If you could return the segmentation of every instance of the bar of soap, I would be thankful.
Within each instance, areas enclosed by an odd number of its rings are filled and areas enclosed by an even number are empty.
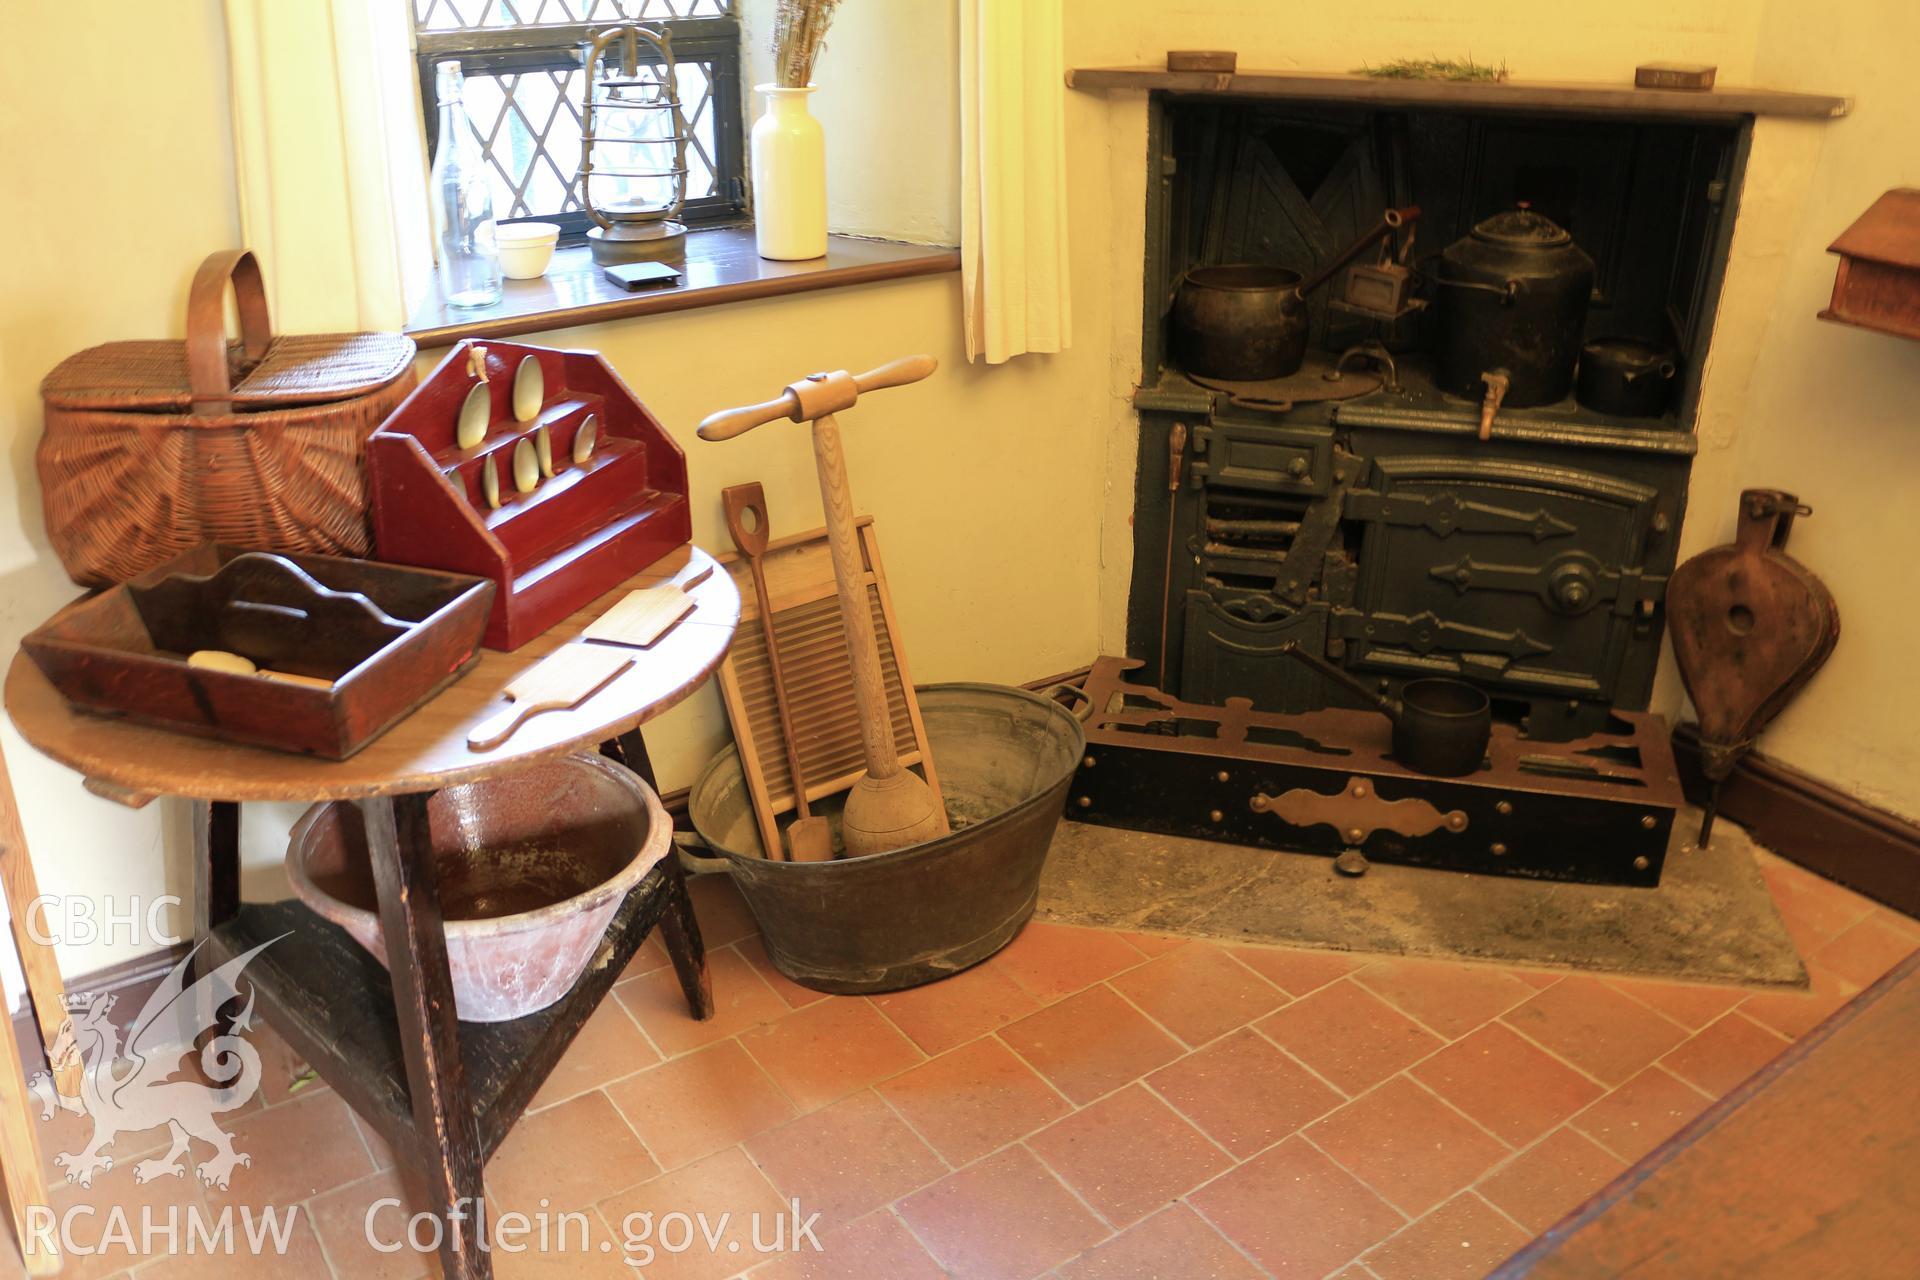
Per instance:
[[[187,658],[188,666],[245,675],[255,674],[258,669],[255,663],[239,654],[222,650],[205,649],[192,652]]]

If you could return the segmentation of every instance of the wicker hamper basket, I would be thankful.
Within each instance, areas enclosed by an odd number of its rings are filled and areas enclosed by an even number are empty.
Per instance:
[[[71,578],[88,587],[123,582],[197,544],[212,541],[274,551],[363,556],[371,550],[362,464],[365,440],[413,387],[414,342],[400,334],[272,335],[260,267],[248,250],[212,254],[199,268],[190,290],[185,341],[122,341],[88,349],[63,361],[41,384],[46,426],[37,454],[48,534]],[[225,334],[224,298],[231,280],[242,336],[231,344]]]

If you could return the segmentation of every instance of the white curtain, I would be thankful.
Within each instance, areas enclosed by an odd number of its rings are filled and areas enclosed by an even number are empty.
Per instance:
[[[431,282],[432,254],[424,143],[412,53],[408,4],[401,0],[226,0],[238,192],[243,236],[265,266],[276,331],[400,330]]]
[[[962,183],[962,253],[966,340],[969,359],[999,363],[1019,354],[1058,352],[1069,345],[1071,330],[1065,182],[1064,97],[1061,0],[961,0]]]

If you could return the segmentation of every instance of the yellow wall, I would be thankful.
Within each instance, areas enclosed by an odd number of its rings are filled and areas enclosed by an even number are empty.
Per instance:
[[[1796,0],[1772,0],[1765,9],[1753,79],[1774,87],[1845,92],[1856,100],[1851,116],[1829,126],[1764,121],[1758,128],[1734,248],[1741,295],[1723,302],[1707,392],[1702,455],[1696,464],[1683,549],[1688,552],[1730,539],[1738,490],[1751,486],[1795,490],[1815,513],[1794,527],[1789,552],[1824,578],[1840,605],[1843,633],[1831,661],[1761,741],[1763,751],[1893,812],[1920,819],[1920,683],[1913,675],[1920,609],[1914,553],[1920,539],[1920,343],[1816,320],[1831,293],[1835,260],[1825,248],[1888,187],[1920,186],[1920,152],[1914,145],[1920,90],[1910,53],[1920,47],[1920,6],[1901,0],[1819,6]]]
[[[1742,483],[1793,484],[1820,512],[1796,534],[1795,550],[1834,584],[1848,627],[1832,665],[1768,740],[1767,749],[1901,812],[1920,814],[1911,723],[1920,705],[1892,658],[1912,614],[1894,553],[1913,541],[1911,504],[1859,500],[1911,488],[1919,459],[1908,407],[1920,400],[1920,348],[1811,321],[1832,274],[1822,247],[1881,188],[1919,179],[1906,129],[1920,106],[1904,54],[1920,32],[1899,0],[1849,0],[1804,18],[1795,0],[1585,0],[1577,4],[1361,0],[1331,8],[1242,0],[1066,0],[1068,61],[1081,64],[1148,62],[1170,47],[1237,46],[1245,66],[1342,68],[1402,55],[1470,53],[1529,77],[1627,78],[1635,62],[1656,57],[1716,61],[1724,79],[1856,94],[1856,116],[1835,126],[1764,123],[1758,133],[1705,400],[1706,423],[1686,539],[1689,549],[1720,540]],[[717,489],[745,479],[763,480],[780,530],[819,522],[803,434],[771,427],[731,446],[697,443],[691,426],[712,408],[769,393],[801,372],[930,350],[945,366],[932,383],[879,397],[846,420],[857,501],[878,517],[904,633],[919,678],[1021,681],[1119,647],[1129,566],[1144,193],[1145,109],[1140,95],[1067,95],[1076,333],[1072,352],[984,371],[963,365],[956,276],[891,283],[551,334],[551,342],[602,348],[688,448],[695,478],[696,538],[721,546]],[[0,426],[13,466],[0,505],[0,652],[73,593],[45,546],[31,455],[41,427],[36,382],[62,356],[99,340],[178,333],[187,280],[202,254],[238,239],[218,0],[164,0],[95,17],[83,6],[11,5],[1,46],[0,150],[11,166],[4,230],[13,270],[0,318]],[[957,231],[955,26],[946,0],[845,6],[820,72],[836,229],[940,242]],[[51,892],[124,896],[185,889],[179,813],[161,806],[134,814],[84,795],[74,777],[28,749],[8,727],[3,734],[43,884]],[[705,694],[662,721],[653,739],[665,786],[683,784],[725,734],[717,698]],[[246,828],[249,894],[273,894],[287,810],[261,814]],[[115,64],[116,110],[69,68],[73,49],[140,48]],[[140,951],[126,945],[63,948],[63,969],[82,972]],[[750,24],[768,0],[745,0]]]
[[[76,593],[46,546],[33,453],[40,431],[39,379],[66,355],[102,341],[179,333],[191,272],[201,257],[238,239],[225,75],[224,27],[219,0],[168,0],[148,5],[9,5],[0,25],[0,146],[8,172],[6,198],[0,201],[0,242],[6,245],[7,276],[0,313],[0,432],[10,467],[0,494],[0,651],[11,657],[19,637]],[[1,736],[44,893],[81,896],[191,894],[182,862],[165,860],[161,806],[135,813],[87,796],[76,776],[27,748],[8,724]],[[64,946],[61,964],[68,972],[87,971],[150,948],[120,943]]]

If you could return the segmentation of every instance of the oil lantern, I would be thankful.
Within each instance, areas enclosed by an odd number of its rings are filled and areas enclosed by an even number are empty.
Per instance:
[[[682,110],[668,32],[655,28],[625,24],[596,34],[583,55],[585,94],[582,116],[582,156],[577,176],[581,202],[595,226],[587,233],[594,261],[604,264],[677,259],[683,255],[686,226],[675,219],[686,200],[688,128]]]

